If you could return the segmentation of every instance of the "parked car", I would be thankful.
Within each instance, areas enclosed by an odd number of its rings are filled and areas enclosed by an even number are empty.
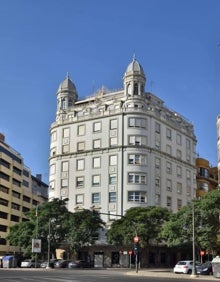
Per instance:
[[[67,260],[58,260],[54,263],[54,267],[57,268],[67,268],[68,266],[69,261]]]
[[[197,274],[204,275],[213,275],[213,270],[211,262],[207,261],[209,262],[206,262],[196,267]]]
[[[45,268],[48,267],[48,262],[49,261],[43,261],[40,265],[41,268]],[[53,259],[51,261],[50,259],[49,266],[49,267],[52,267],[53,269],[55,262],[56,262],[59,260]]]
[[[173,273],[178,273],[191,274],[193,269],[193,261],[191,260],[187,260],[183,261],[178,261],[173,270],[175,272]],[[197,262],[195,263],[196,267],[197,268],[200,264],[201,263]]]
[[[33,259],[25,259],[25,260],[21,262],[21,268],[33,268],[35,267],[35,263],[36,265],[36,267],[40,267],[40,263],[39,261],[35,262],[35,260]]]
[[[68,268],[89,268],[91,267],[91,263],[88,262],[83,260],[77,260],[75,261],[70,261],[68,264]]]

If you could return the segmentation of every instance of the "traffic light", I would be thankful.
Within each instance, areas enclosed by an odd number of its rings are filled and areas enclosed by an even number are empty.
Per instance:
[[[134,253],[136,256],[139,252],[139,242],[135,242],[134,245]]]

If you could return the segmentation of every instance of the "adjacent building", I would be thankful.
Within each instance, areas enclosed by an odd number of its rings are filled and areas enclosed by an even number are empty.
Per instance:
[[[6,239],[9,233],[11,226],[26,220],[25,213],[48,199],[48,185],[41,181],[41,175],[33,176],[31,175],[31,171],[24,163],[22,156],[5,142],[5,136],[0,133],[0,255],[3,255],[13,253],[18,253],[22,251],[21,246],[11,246]]]
[[[57,91],[57,101],[56,120],[51,124],[50,133],[51,138],[50,145],[50,152],[49,199],[58,198],[69,198],[68,209],[72,212],[82,209],[96,209],[100,211],[105,222],[109,223],[113,220],[125,214],[128,209],[134,207],[159,206],[166,207],[174,212],[191,201],[196,191],[196,139],[192,123],[175,111],[168,108],[161,99],[152,93],[145,91],[146,77],[141,64],[134,58],[128,65],[123,77],[123,89],[111,91],[103,87],[89,97],[80,99],[74,82],[67,76],[61,83]]]
[[[196,160],[197,176],[196,174],[197,183],[196,198],[200,197],[209,192],[217,188],[218,186],[218,169],[219,168],[210,166],[210,165],[209,161],[203,158],[197,158]]]

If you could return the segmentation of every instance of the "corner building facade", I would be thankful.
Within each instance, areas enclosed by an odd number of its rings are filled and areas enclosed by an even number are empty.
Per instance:
[[[49,199],[58,198],[69,198],[68,209],[72,212],[82,209],[98,209],[102,215],[103,220],[107,223],[120,217],[130,208],[134,207],[157,206],[167,207],[174,212],[191,201],[196,192],[196,169],[195,165],[196,153],[196,139],[193,125],[179,114],[167,108],[162,100],[151,93],[145,91],[146,78],[143,68],[134,57],[132,61],[128,66],[123,77],[123,89],[115,91],[110,91],[104,87],[86,99],[78,99],[78,94],[75,85],[68,76],[60,85],[57,92],[57,102],[56,121],[51,124],[50,133],[51,137],[49,162],[50,166],[49,185]]]

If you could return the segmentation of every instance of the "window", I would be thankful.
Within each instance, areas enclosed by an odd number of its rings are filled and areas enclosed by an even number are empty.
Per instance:
[[[166,135],[167,139],[171,140],[172,138],[172,134],[170,133],[172,133],[170,128],[167,128],[166,131]]]
[[[14,215],[11,215],[11,221],[18,222],[19,222],[19,217]]]
[[[63,138],[65,138],[69,137],[69,128],[64,128],[63,131]]]
[[[8,175],[0,171],[0,178],[5,179],[3,180],[9,181],[9,179],[10,179]]]
[[[84,151],[85,149],[85,142],[78,142],[77,145],[77,150],[80,151]]]
[[[109,184],[116,184],[117,182],[117,175],[115,174],[110,174],[109,177]]]
[[[53,173],[54,175],[56,171],[55,167],[55,164],[52,164],[50,167],[50,172],[51,176]]]
[[[146,203],[147,201],[146,192],[138,191],[129,191],[128,194],[128,202],[139,202]]]
[[[30,174],[29,171],[25,170],[23,170],[23,175],[27,177],[29,177]]]
[[[61,166],[62,172],[68,172],[69,168],[69,162],[65,161],[66,162],[62,162]]]
[[[116,201],[116,192],[109,192],[109,203],[115,203]]]
[[[100,168],[101,166],[101,158],[99,157],[94,157],[93,160],[93,168]]]
[[[80,177],[76,177],[76,187],[79,187],[77,188],[81,187],[80,188],[84,186],[84,177],[82,176],[78,176]]]
[[[92,178],[92,186],[95,187],[100,186],[100,175],[93,175]]]
[[[177,166],[177,177],[182,177],[182,168],[179,166]]]
[[[101,122],[97,122],[93,123],[93,132],[100,132],[101,130]]]
[[[28,197],[24,195],[23,196],[23,201],[29,203],[31,202],[29,197]]]
[[[186,148],[190,150],[190,140],[188,139],[186,139]]]
[[[3,225],[0,225],[0,231],[3,232],[7,232],[7,226]]]
[[[158,149],[160,149],[161,143],[160,137],[161,138],[160,134],[156,132],[155,137],[155,147]]]
[[[17,204],[12,202],[11,204],[11,208],[19,211],[20,209],[20,205]]]
[[[10,193],[9,192],[9,188],[6,187],[2,185],[0,185],[0,192],[2,192],[6,194]]]
[[[49,188],[52,190],[56,189],[55,188],[55,181],[51,181],[49,185]]]
[[[156,157],[155,160],[155,168],[156,168],[160,169],[161,167],[161,160],[160,159]]]
[[[168,196],[167,199],[167,207],[172,207],[172,198]]]
[[[100,193],[92,193],[92,204],[99,204],[100,202]]]
[[[157,177],[155,179],[155,185],[156,187],[160,187],[160,179],[161,178]]]
[[[161,131],[160,124],[156,122],[155,125],[155,131],[156,133],[160,133]]]
[[[172,164],[171,163],[167,161],[166,164],[166,172],[169,174],[173,173],[172,172]]]
[[[131,164],[142,165],[146,165],[147,163],[147,156],[145,155],[133,154],[129,154],[128,157],[128,163]]]
[[[22,186],[29,187],[29,182],[23,179],[22,184],[24,185]]]
[[[181,136],[182,135],[178,134],[176,136],[176,143],[179,145],[181,145]]]
[[[147,141],[146,137],[142,136],[131,136],[133,135],[129,136],[129,140],[128,141],[129,145],[133,145],[138,146],[143,145],[147,145]]]
[[[197,170],[198,176],[200,176],[208,178],[209,177],[209,173],[208,169],[201,167],[200,166]]]
[[[4,212],[0,211],[0,218],[5,219],[9,218],[8,217],[8,214]]]
[[[198,185],[198,189],[200,190],[204,190],[202,191],[208,192],[209,191],[208,187],[208,183],[204,182],[199,182]]]
[[[80,159],[78,160],[77,161],[77,170],[79,171],[80,170],[84,170],[84,159]]]
[[[167,191],[171,192],[172,190],[172,181],[169,179],[168,178],[166,182],[167,190]]]
[[[131,127],[137,127],[146,128],[146,120],[142,118],[129,118],[128,122],[128,126]]]
[[[93,140],[93,148],[96,149],[101,148],[101,139],[97,139]]]
[[[109,164],[110,166],[114,166],[117,165],[117,155],[111,155],[113,156],[109,156]]]
[[[4,159],[0,159],[0,165],[2,165],[7,168],[10,169],[10,163],[9,163],[5,160]]]
[[[20,199],[21,194],[15,191],[12,191],[12,196],[16,198]]]
[[[134,83],[134,95],[138,95],[138,84],[136,83]]]
[[[178,150],[177,148],[176,155],[178,159],[182,159],[182,154],[181,150]]]
[[[63,188],[68,187],[68,179],[61,179],[61,187]]]
[[[117,137],[111,137],[110,140],[110,144],[111,148],[112,146],[116,146],[117,144]]]
[[[117,129],[117,119],[112,119],[114,120],[110,120],[110,129],[112,130],[113,129]]]
[[[128,183],[142,184],[146,184],[146,175],[142,174],[130,173],[128,175]]]
[[[16,179],[13,178],[12,181],[13,185],[18,186],[16,187],[21,187],[21,182]]]
[[[51,142],[53,142],[57,140],[57,135],[56,131],[55,131],[51,133]]]
[[[182,208],[182,200],[181,199],[177,199],[177,208],[178,210]]]
[[[2,198],[0,198],[0,205],[4,206],[8,206],[8,201]]]
[[[76,196],[76,204],[83,204],[84,200],[84,195],[83,194],[79,194],[77,195]]]
[[[178,181],[177,186],[177,192],[178,194],[182,194],[182,183],[179,183]]]
[[[78,128],[78,136],[84,136],[85,134],[85,125],[79,125]]]

